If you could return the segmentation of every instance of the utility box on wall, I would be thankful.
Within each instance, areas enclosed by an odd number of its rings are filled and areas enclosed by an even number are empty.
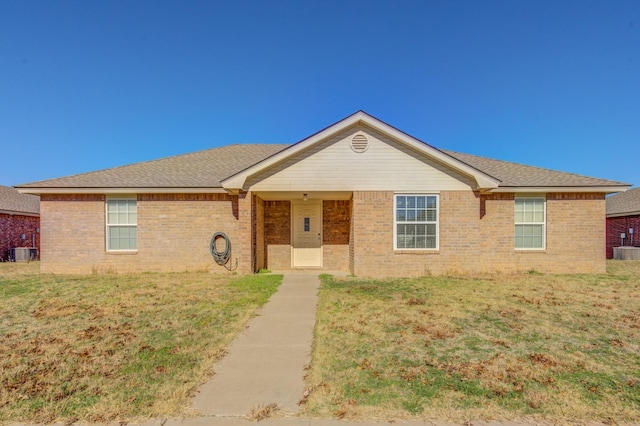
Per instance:
[[[640,260],[640,247],[613,247],[613,258],[619,260]]]
[[[15,248],[10,248],[10,260],[16,262],[27,262],[39,259],[38,258],[38,249],[31,247],[19,247]]]

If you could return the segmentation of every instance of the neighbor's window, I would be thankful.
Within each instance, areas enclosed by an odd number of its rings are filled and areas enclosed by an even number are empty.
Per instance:
[[[438,245],[438,195],[395,195],[395,249],[437,249]]]
[[[132,251],[137,249],[137,203],[135,199],[115,199],[106,201],[106,206],[107,250],[114,251]]]
[[[515,249],[545,249],[545,198],[532,198],[515,198]]]

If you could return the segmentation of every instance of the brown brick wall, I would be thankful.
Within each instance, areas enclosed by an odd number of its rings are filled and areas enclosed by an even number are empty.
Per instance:
[[[254,196],[254,230],[253,234],[254,242],[253,241],[254,249],[255,265],[254,269],[258,271],[266,267],[266,253],[265,230],[265,216],[264,212],[265,202],[259,196]]]
[[[351,200],[325,200],[323,203],[323,266],[325,270],[344,271],[349,271],[349,250],[351,215]]]
[[[134,253],[123,253],[107,252],[105,245],[105,197],[101,195],[67,196],[42,196],[41,201],[42,254],[41,272],[67,273],[208,270],[214,272],[228,272],[214,262],[209,251],[210,238],[215,231],[225,232],[230,238],[232,245],[232,264],[238,258],[238,271],[251,272],[251,256],[246,254],[251,250],[251,230],[242,232],[240,224],[243,208],[247,209],[246,200],[224,194],[146,194],[138,196],[138,251]],[[250,207],[244,216],[251,213]]]
[[[265,214],[265,240],[267,245],[290,245],[291,237],[291,203],[288,201],[266,201],[264,206]]]
[[[432,274],[462,274],[482,272],[508,272],[534,270],[542,272],[605,272],[605,200],[602,194],[547,194],[547,243],[545,251],[515,251],[514,246],[514,194],[480,195],[470,191],[445,191],[440,194],[440,248],[436,251],[393,251],[393,192],[354,192],[352,201],[326,201],[323,205],[324,265],[326,269],[349,270],[360,276],[418,276]],[[208,270],[215,272],[227,271],[214,263],[209,252],[210,238],[215,231],[226,232],[232,243],[232,266],[238,258],[238,273],[250,273],[261,267],[279,270],[291,268],[290,224],[291,206],[289,201],[264,201],[249,193],[236,196],[224,194],[147,194],[138,196],[138,251],[134,253],[107,253],[105,246],[105,197],[101,195],[46,195],[41,198],[42,272],[65,273]]]
[[[265,201],[264,206],[264,222],[266,265],[271,270],[286,270],[291,268],[291,247],[290,243],[291,239],[291,203],[288,201]]]
[[[440,230],[439,251],[393,251],[393,192],[355,192],[353,200],[352,272],[360,276],[418,276],[432,274],[471,274],[479,272],[512,272],[532,270],[555,273],[604,272],[606,267],[604,255],[604,196],[600,194],[549,194],[547,202],[547,242],[545,251],[515,251],[514,246],[514,194],[479,195],[472,192],[440,192]]]
[[[31,216],[0,214],[0,262],[9,260],[10,249],[16,247],[31,247],[40,248],[40,233],[38,232],[40,225],[40,217]],[[24,234],[25,238],[24,241],[20,236]]]
[[[351,200],[325,200],[323,203],[323,245],[348,245],[350,236],[351,210]]]

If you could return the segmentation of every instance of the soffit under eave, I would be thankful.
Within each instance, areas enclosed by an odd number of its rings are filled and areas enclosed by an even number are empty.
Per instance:
[[[106,187],[80,188],[68,188],[60,187],[56,188],[18,187],[16,189],[19,193],[36,195],[45,194],[146,194],[195,193],[227,193],[224,189],[217,187],[175,187],[171,188],[163,187]]]
[[[626,191],[627,187],[615,186],[568,186],[564,187],[560,186],[533,186],[529,187],[523,186],[518,187],[499,187],[482,191],[488,193],[601,193],[608,194]]]
[[[246,185],[247,180],[272,168],[296,155],[300,154],[348,129],[359,125],[370,128],[374,131],[381,133],[421,154],[441,163],[451,169],[471,178],[476,182],[477,190],[487,190],[499,187],[500,180],[489,175],[413,137],[363,112],[360,111],[324,129],[280,152],[238,173],[222,180],[221,184],[226,191],[233,192],[250,190]]]

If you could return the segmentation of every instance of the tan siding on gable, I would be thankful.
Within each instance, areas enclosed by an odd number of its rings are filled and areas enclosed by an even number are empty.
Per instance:
[[[430,160],[401,144],[381,134],[363,126],[350,129],[276,166],[261,175],[250,178],[245,186],[253,191],[382,191],[417,191],[468,190],[476,185],[471,179],[456,172],[435,161]],[[361,153],[354,152],[350,145],[351,139],[356,134],[367,136],[369,144],[367,150]]]

